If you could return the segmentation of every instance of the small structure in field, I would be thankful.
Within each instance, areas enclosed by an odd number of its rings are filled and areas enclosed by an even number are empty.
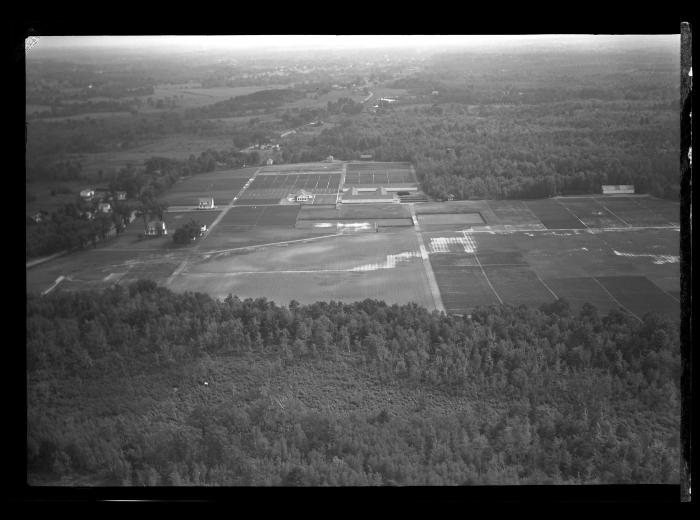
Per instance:
[[[324,162],[333,162],[334,160],[334,159],[333,155],[329,155],[325,160]]]
[[[451,194],[448,194],[447,197],[447,201],[454,201],[455,199],[455,195]]]
[[[612,195],[617,194],[634,194],[635,192],[634,185],[602,185],[602,194],[610,194]]]
[[[361,154],[360,157],[361,160],[372,160],[373,156],[372,154]]]
[[[116,190],[115,195],[116,200],[126,200],[127,192],[125,191],[117,191]]]
[[[346,204],[351,203],[399,203],[400,199],[395,192],[388,192],[385,188],[373,189],[360,189],[353,187],[349,192],[343,193],[340,202]]]
[[[168,234],[165,222],[160,220],[154,220],[147,223],[144,234],[147,236],[164,236]]]
[[[266,161],[266,165],[272,165],[274,164],[274,160],[272,158],[268,158]]]
[[[287,197],[289,201],[303,202],[307,202],[313,198],[313,194],[306,191],[306,190],[301,189],[291,194]]]
[[[100,202],[97,208],[99,212],[106,213],[110,213],[112,210],[110,203],[104,202]]]
[[[80,192],[80,196],[83,200],[87,201],[91,201],[94,198],[95,194],[95,190],[91,188],[86,188],[88,189],[85,189]]]
[[[199,198],[198,201],[198,209],[213,209],[214,207],[214,198],[212,197],[209,197],[205,198]]]

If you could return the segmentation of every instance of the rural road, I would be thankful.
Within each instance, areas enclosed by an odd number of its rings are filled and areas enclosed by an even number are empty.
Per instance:
[[[233,206],[238,198],[250,185],[262,169],[264,166],[260,166],[253,174],[252,176],[225,208],[221,210],[219,214],[214,221],[210,224],[200,240],[200,243],[193,248],[192,253],[196,254],[204,240],[214,228],[224,217]],[[185,269],[190,257],[188,255],[181,263],[166,281],[165,285],[169,286],[176,277]]]
[[[410,203],[409,206],[414,226],[419,245],[420,252],[430,289],[434,302],[436,310],[446,313],[446,311],[442,301],[441,294],[430,263],[428,252],[424,244],[423,238],[420,230],[420,226],[416,216],[414,203]]]

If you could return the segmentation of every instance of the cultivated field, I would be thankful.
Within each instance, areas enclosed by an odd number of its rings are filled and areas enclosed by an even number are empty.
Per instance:
[[[358,187],[388,186],[395,187],[417,187],[418,183],[413,172],[410,168],[410,164],[406,163],[387,163],[363,162],[361,163],[349,163],[346,168],[346,174],[344,184],[349,187],[355,186]]]
[[[446,219],[441,232],[435,229],[441,225],[427,226],[423,234],[446,310],[462,314],[479,303],[474,302],[540,305],[557,297],[565,297],[576,310],[588,301],[603,311],[619,307],[638,317],[652,311],[679,316],[679,235],[676,218],[678,204],[647,197],[621,198],[582,197],[531,201],[476,201],[448,203],[443,206],[455,208],[455,213],[441,213],[431,204],[417,205],[418,221]],[[485,222],[463,231],[454,231],[448,220],[468,217],[467,211],[478,211]]]
[[[604,312],[618,307],[638,318],[650,311],[679,316],[679,247],[678,204],[644,196],[561,197],[544,200],[512,201],[464,201],[414,204],[418,228],[414,228],[409,204],[327,205],[278,204],[292,190],[303,188],[330,199],[342,188],[343,170],[358,176],[382,170],[387,180],[394,172],[410,171],[404,163],[311,163],[217,172],[193,176],[176,184],[164,197],[173,208],[164,215],[170,232],[191,219],[212,226],[208,234],[190,246],[176,247],[170,237],[139,239],[143,224],[137,220],[124,234],[102,246],[55,260],[28,270],[28,290],[44,291],[63,275],[55,291],[100,287],[145,277],[179,290],[204,291],[216,296],[265,297],[283,303],[291,301],[382,299],[392,303],[415,302],[432,309],[444,306],[447,312],[465,314],[477,306],[503,303],[537,305],[565,297],[576,311],[588,301]],[[215,211],[179,210],[178,205],[196,204],[196,198],[213,194],[219,208]],[[229,204],[257,170],[257,176],[230,209]],[[436,301],[430,290],[432,276],[442,301]],[[423,260],[420,237],[428,257]]]
[[[390,303],[403,303],[414,302],[433,309],[433,304],[414,231],[408,230],[400,233],[362,234],[323,238],[318,240],[280,246],[272,246],[248,251],[217,254],[191,265],[172,282],[171,289],[179,290],[202,290],[219,297],[224,297],[231,293],[243,298],[265,296],[283,304],[293,300],[306,303],[322,300],[353,301],[368,298],[385,300]]]

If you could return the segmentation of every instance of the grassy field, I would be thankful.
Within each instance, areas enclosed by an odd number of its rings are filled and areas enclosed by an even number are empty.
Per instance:
[[[60,276],[67,276],[57,290],[97,287],[144,277],[164,283],[186,258],[185,269],[171,281],[174,290],[200,290],[217,296],[266,297],[279,302],[376,298],[398,303],[413,301],[430,308],[434,306],[408,204],[335,206],[277,205],[278,201],[299,184],[306,189],[325,190],[340,178],[341,165],[326,163],[267,166],[244,195],[230,210],[206,237],[192,246],[176,247],[170,237],[140,240],[141,222],[137,220],[124,234],[102,246],[51,262],[28,271],[28,289],[45,290]],[[416,204],[415,209],[434,274],[447,312],[466,313],[475,306],[500,303],[540,305],[557,297],[567,298],[575,309],[589,301],[604,311],[621,306],[638,316],[651,310],[677,316],[679,309],[679,234],[677,226],[678,204],[648,197],[605,197],[601,196],[522,201],[463,201]],[[257,169],[251,168],[195,175],[176,184],[164,197],[171,203],[196,203],[196,198],[213,193],[218,205],[227,204]],[[209,226],[220,213],[216,211],[167,211],[166,222],[171,231],[192,217]],[[377,163],[347,164],[358,176],[379,169]],[[382,169],[388,172],[401,171],[406,165],[398,163]],[[374,234],[375,223],[383,229]]]
[[[170,286],[175,290],[191,290],[195,287],[217,296],[226,296],[230,293],[243,297],[254,297],[262,295],[281,303],[295,299],[303,303],[324,300],[354,301],[368,298],[381,299],[393,303],[415,302],[433,308],[432,298],[420,257],[415,232],[355,234],[281,246],[266,247],[254,250],[219,254],[190,265]]]
[[[299,213],[298,220],[325,220],[358,219],[401,219],[410,218],[410,213],[409,209],[406,205],[396,204],[357,204],[353,205],[342,205],[338,208],[323,208],[308,206],[304,206]]]
[[[220,206],[228,205],[241,189],[256,170],[255,168],[246,168],[238,170],[227,170],[194,175],[180,181],[170,188],[166,194],[160,198],[171,206],[186,206],[197,205],[199,197],[214,197],[215,205]]]
[[[317,162],[315,163],[300,163],[276,165],[271,165],[261,168],[260,173],[263,174],[302,173],[338,173],[342,172],[343,168],[342,164],[338,163]]]
[[[265,85],[234,87],[219,87],[203,88],[199,86],[185,85],[159,85],[154,90],[154,94],[150,96],[144,96],[144,98],[150,97],[155,101],[162,99],[175,97],[178,108],[183,109],[199,107],[230,99],[234,97],[246,95],[259,91],[288,88],[288,85]],[[157,109],[144,106],[144,111]]]
[[[456,214],[427,214],[416,216],[422,228],[426,229],[431,226],[448,226],[457,225],[461,226],[482,225],[485,223],[482,217],[477,213],[460,213]]]

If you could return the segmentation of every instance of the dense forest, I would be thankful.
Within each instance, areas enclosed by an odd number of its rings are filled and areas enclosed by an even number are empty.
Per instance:
[[[679,478],[679,343],[677,322],[649,314],[640,323],[615,310],[603,317],[590,304],[574,314],[563,299],[537,309],[506,306],[477,309],[469,318],[432,313],[413,304],[399,306],[371,300],[349,304],[335,302],[279,306],[263,298],[243,301],[231,295],[222,302],[200,293],[176,294],[147,280],[125,287],[116,286],[101,292],[55,292],[44,297],[27,294],[28,468],[30,482],[135,485],[427,485],[546,483],[677,483]],[[372,410],[351,391],[340,391],[343,400],[358,406],[344,413],[315,398],[317,377],[292,396],[283,397],[275,389],[298,370],[332,371],[337,381],[374,385],[372,396],[393,385],[401,395],[420,392],[416,407],[401,411],[387,399]],[[431,404],[438,398],[449,402],[442,414]],[[237,370],[225,377],[222,366]]]

